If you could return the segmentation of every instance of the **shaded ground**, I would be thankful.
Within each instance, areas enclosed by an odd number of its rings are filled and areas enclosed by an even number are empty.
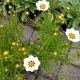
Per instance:
[[[67,65],[65,64],[62,67],[59,74],[60,74],[60,79],[58,79],[58,80],[80,80],[80,59],[76,57],[71,57],[71,56],[69,58],[73,59],[73,64],[72,65],[71,64],[67,64]],[[28,41],[28,40],[31,40],[33,41],[36,40],[36,36],[35,33],[33,33],[33,29],[30,27],[29,26],[24,26],[25,33],[24,33],[24,38],[23,38],[23,41]],[[54,64],[54,61],[50,61],[47,63],[48,66],[46,67],[46,69],[45,69],[48,73],[54,74],[54,72],[56,71],[57,66]],[[75,54],[79,52],[80,53],[80,49],[70,49],[71,54]],[[38,77],[37,80],[48,80],[48,79],[46,79],[41,76]],[[80,45],[80,42],[77,43],[75,43],[73,45]],[[32,80],[31,78],[30,80]],[[31,77],[32,77],[32,76]],[[57,79],[56,80],[57,80]]]

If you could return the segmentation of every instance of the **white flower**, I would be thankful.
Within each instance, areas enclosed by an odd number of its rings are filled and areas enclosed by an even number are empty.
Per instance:
[[[31,55],[29,57],[24,59],[24,66],[26,70],[26,71],[30,71],[33,72],[34,70],[38,70],[40,63],[40,62],[37,57],[35,57]]]
[[[76,42],[80,41],[80,38],[79,31],[72,28],[71,29],[67,29],[66,32],[66,34],[67,36],[70,41]]]
[[[37,9],[43,11],[49,10],[47,9],[51,6],[49,6],[49,2],[48,2],[44,0],[42,1],[38,1],[36,4]]]

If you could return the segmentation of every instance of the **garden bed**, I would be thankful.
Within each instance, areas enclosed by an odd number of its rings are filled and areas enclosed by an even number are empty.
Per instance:
[[[21,1],[15,0],[4,0],[6,1],[1,0],[0,3],[0,79],[3,80],[48,80],[80,80],[80,27],[79,29],[80,21],[80,0],[44,0],[40,1],[34,0],[19,0]]]

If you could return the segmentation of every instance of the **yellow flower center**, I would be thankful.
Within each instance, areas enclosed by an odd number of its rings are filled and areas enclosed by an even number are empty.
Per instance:
[[[46,5],[42,4],[40,4],[40,9],[45,9],[46,7]]]
[[[75,34],[71,33],[70,32],[69,36],[71,39],[75,39]]]
[[[29,67],[34,67],[35,63],[35,62],[31,60],[31,61],[28,62]]]

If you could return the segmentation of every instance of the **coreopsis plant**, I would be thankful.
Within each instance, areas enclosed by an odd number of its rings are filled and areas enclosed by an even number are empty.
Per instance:
[[[13,15],[11,15],[10,20],[6,19],[5,19],[2,17],[0,17],[0,65],[1,63],[0,68],[0,79],[3,80],[8,80],[6,79],[12,80],[10,79],[14,80],[18,80],[18,78],[22,79],[24,76],[21,75],[17,72],[20,72],[22,68],[22,66],[21,68],[23,60],[26,56],[27,54],[28,56],[28,49],[26,49],[26,47],[22,45],[22,41],[21,43],[23,32],[23,25],[20,23],[18,22],[17,24],[17,20],[18,20],[15,14]]]

